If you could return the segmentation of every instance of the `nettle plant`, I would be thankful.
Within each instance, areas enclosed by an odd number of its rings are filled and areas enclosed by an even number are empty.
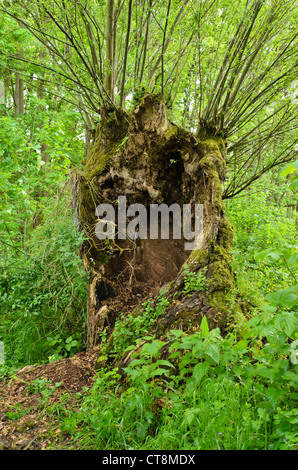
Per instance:
[[[261,311],[246,323],[246,333],[239,341],[234,333],[223,337],[218,328],[210,330],[205,316],[200,324],[200,330],[188,336],[182,330],[170,330],[168,342],[147,337],[140,351],[132,354],[133,360],[125,370],[132,391],[142,390],[153,397],[166,397],[170,411],[181,395],[187,404],[207,380],[228,380],[231,385],[240,387],[243,392],[253,389],[254,393],[247,405],[247,409],[251,409],[251,419],[270,430],[270,448],[276,449],[283,448],[289,449],[298,443],[294,425],[298,423],[298,413],[295,407],[295,389],[298,380],[297,349],[297,319],[289,307],[294,311],[298,307],[298,295],[285,291],[276,297],[268,296],[268,302]],[[160,359],[161,348],[168,348],[169,353],[166,359]],[[141,345],[141,338],[137,340]]]

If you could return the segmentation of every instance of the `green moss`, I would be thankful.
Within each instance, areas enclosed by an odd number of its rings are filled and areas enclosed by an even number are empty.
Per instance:
[[[209,151],[213,151],[221,153],[220,152],[220,150],[218,141],[213,138],[212,139],[208,139],[201,141],[200,141],[204,148],[208,150]]]
[[[201,128],[197,134],[197,139],[201,142],[212,142],[212,147],[214,142],[217,143],[218,146],[224,143],[226,141],[225,140],[222,134],[217,134],[214,128],[212,130],[212,125],[209,130]]]
[[[211,158],[208,155],[207,157],[203,157],[200,161],[200,165],[206,170],[214,171],[215,167],[215,165]]]
[[[231,250],[234,236],[234,230],[232,225],[229,220],[225,217],[220,225],[219,230],[219,244],[225,248],[227,250]]]
[[[87,180],[91,180],[93,177],[98,175],[102,173],[107,166],[112,156],[112,152],[106,152],[98,151],[100,152],[93,151],[87,158],[87,160],[85,168],[84,175]]]
[[[161,93],[145,93],[139,98],[138,103],[138,105],[144,105],[149,102],[156,102],[160,103],[165,102]]]
[[[215,170],[220,172],[225,169],[226,162],[222,152],[222,150],[225,146],[225,142],[223,138],[214,136],[203,139],[199,139],[199,143],[202,150],[205,156],[200,161],[202,167],[205,169]]]
[[[206,263],[208,259],[208,251],[206,250],[197,249],[192,251],[188,259],[190,260],[188,261],[194,262],[200,264],[206,264]]]
[[[210,267],[209,271],[208,276],[210,276],[209,281],[209,285],[212,291],[214,290],[219,291],[230,289],[235,287],[235,280],[230,264],[230,260],[227,255],[215,261],[214,261]]]
[[[216,260],[219,256],[221,257],[225,257],[226,255],[226,250],[221,246],[217,244],[213,246],[212,250],[212,254],[210,256],[210,260],[212,261]]]
[[[178,131],[178,130],[177,126],[173,125],[169,125],[171,126],[165,131],[165,135],[164,133],[166,139],[169,140],[173,137],[177,135]]]
[[[227,292],[223,290],[219,290],[221,291],[216,291],[211,294],[210,293],[209,301],[211,306],[217,311],[223,313],[227,313],[229,312],[229,308],[227,300]]]
[[[120,152],[128,137],[128,130],[130,119],[126,111],[120,109],[116,110],[106,109],[102,111],[101,121],[96,129],[94,142],[90,148],[86,160],[84,174],[85,178],[90,181],[93,177],[102,173],[109,163],[111,159],[116,157]]]
[[[212,271],[212,277],[210,280],[212,285],[218,289],[228,288],[232,288],[234,285],[234,277],[231,271],[229,264],[230,264],[230,260],[225,257],[224,258],[213,263],[212,264],[211,273]]]
[[[219,180],[219,172],[222,172],[225,168],[225,163],[221,156],[219,151],[218,150],[216,154],[212,153],[211,154],[209,153],[204,157],[200,160],[200,164],[203,169],[209,173],[209,172],[213,172],[213,174],[214,178],[218,178]]]
[[[205,155],[200,161],[200,165],[206,174],[208,178],[212,182],[213,188],[213,200],[220,210],[224,210],[222,198],[222,191],[221,178],[224,174],[226,165],[218,146],[216,142],[211,139],[203,142],[203,148]]]

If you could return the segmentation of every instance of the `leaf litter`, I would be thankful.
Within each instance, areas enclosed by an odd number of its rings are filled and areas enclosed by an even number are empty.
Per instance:
[[[60,438],[60,431],[58,422],[59,404],[61,409],[67,406],[74,408],[81,393],[93,385],[96,372],[95,367],[100,347],[96,346],[90,350],[78,353],[71,357],[38,366],[30,365],[15,372],[13,376],[4,378],[0,384],[0,450],[46,450]],[[56,411],[49,416],[49,411],[55,409]]]

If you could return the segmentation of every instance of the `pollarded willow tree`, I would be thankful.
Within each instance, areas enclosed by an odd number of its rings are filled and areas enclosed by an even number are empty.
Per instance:
[[[298,141],[296,92],[297,84],[297,32],[298,8],[296,3],[288,0],[241,0],[236,4],[227,0],[190,0],[178,1],[142,0],[132,1],[58,0],[25,2],[4,0],[0,2],[3,11],[28,30],[44,46],[44,53],[36,62],[29,57],[7,56],[20,72],[24,61],[32,63],[41,71],[35,78],[51,85],[50,91],[71,100],[85,119],[87,134],[92,136],[83,171],[74,176],[74,197],[81,229],[85,231],[87,239],[82,249],[82,257],[90,275],[88,315],[88,345],[92,346],[100,341],[103,329],[111,333],[119,313],[141,315],[145,308],[143,304],[145,298],[159,299],[162,290],[167,308],[157,318],[151,329],[158,337],[174,325],[186,329],[196,328],[205,315],[211,327],[225,328],[228,309],[225,295],[236,285],[229,259],[234,231],[225,215],[223,200],[239,194],[268,170],[296,158]],[[151,204],[203,204],[204,231],[200,246],[191,252],[184,250],[184,239],[142,239],[100,240],[95,236],[96,207],[103,203],[116,204],[120,196],[126,196],[127,205],[138,203],[147,207]],[[204,288],[186,289],[191,275],[194,280],[203,271],[207,281]]]

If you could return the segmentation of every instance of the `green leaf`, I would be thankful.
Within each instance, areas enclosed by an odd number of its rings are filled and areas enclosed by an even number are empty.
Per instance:
[[[243,366],[234,366],[232,369],[232,373],[238,377],[241,377],[241,374],[242,376],[244,371]]]
[[[242,354],[246,352],[247,350],[248,341],[246,340],[241,340],[237,342],[233,349],[238,353],[242,353]]]
[[[135,347],[135,345],[131,345],[127,347],[126,347],[123,352],[126,353],[124,352],[128,352],[134,349]]]
[[[293,190],[297,190],[298,188],[298,178],[295,178],[291,183],[289,186],[289,189]]]
[[[201,322],[200,327],[202,337],[206,337],[209,331],[209,328],[208,323],[206,317],[204,316]]]
[[[285,380],[290,380],[296,382],[298,382],[298,375],[293,372],[289,371],[287,371],[283,374],[283,378],[287,379]]]
[[[291,307],[295,305],[298,301],[298,295],[292,293],[294,289],[295,292],[297,288],[291,288],[292,289],[288,289],[280,290],[274,293],[266,294],[265,299],[269,302],[274,305],[280,305],[286,307]]]
[[[256,253],[254,257],[256,261],[263,261],[265,258],[269,257],[274,260],[277,260],[281,258],[282,257],[282,253],[278,251],[270,249],[267,249],[260,252]]]
[[[170,330],[170,333],[177,338],[178,338],[184,335],[184,332],[181,330]]]
[[[164,344],[162,341],[158,340],[154,340],[152,343],[148,343],[143,346],[142,351],[142,355],[144,354],[148,354],[153,355],[157,353],[163,345]]]
[[[272,380],[273,380],[276,374],[274,370],[271,369],[264,366],[259,366],[261,367],[257,367],[255,371],[255,374],[260,376],[263,377],[268,378]]]
[[[175,368],[175,366],[168,361],[166,360],[158,360],[157,363],[158,365],[162,365],[167,366],[173,368]]]
[[[279,176],[284,177],[288,176],[288,175],[296,172],[297,170],[298,172],[298,162],[296,161],[297,162],[293,162],[287,165],[280,171]]]
[[[166,369],[162,368],[158,368],[156,369],[151,372],[150,373],[150,377],[158,376],[163,375],[168,375],[169,371]]]
[[[148,336],[145,336],[141,338],[142,340],[151,341],[153,339],[152,336],[146,335]]]
[[[195,381],[196,385],[199,384],[202,379],[206,374],[208,371],[210,367],[210,365],[208,362],[204,362],[196,365],[193,370],[193,377]]]
[[[203,340],[199,339],[198,340],[192,349],[192,353],[195,358],[201,358],[203,355],[204,350],[203,347]]]
[[[274,319],[274,326],[280,330],[284,330],[287,335],[287,336],[291,336],[295,331],[297,331],[298,324],[297,315],[296,316],[294,312],[280,312],[282,313],[276,315]]]
[[[284,392],[283,390],[280,390],[273,387],[269,387],[269,388],[264,390],[264,393],[268,399],[269,403],[271,403],[275,408],[278,403],[281,397],[283,396]]]
[[[169,357],[169,359],[174,359],[182,354],[181,353],[180,351],[176,351],[172,353],[171,353]]]
[[[291,255],[287,260],[287,261],[290,266],[294,266],[298,264],[298,254],[295,253]]]
[[[214,362],[218,364],[220,360],[220,352],[219,348],[216,344],[212,343],[210,344],[208,344],[205,349],[205,353],[209,356],[214,360]]]
[[[199,409],[192,408],[188,408],[184,413],[183,422],[188,425],[191,425],[195,419],[196,417],[199,413]]]

